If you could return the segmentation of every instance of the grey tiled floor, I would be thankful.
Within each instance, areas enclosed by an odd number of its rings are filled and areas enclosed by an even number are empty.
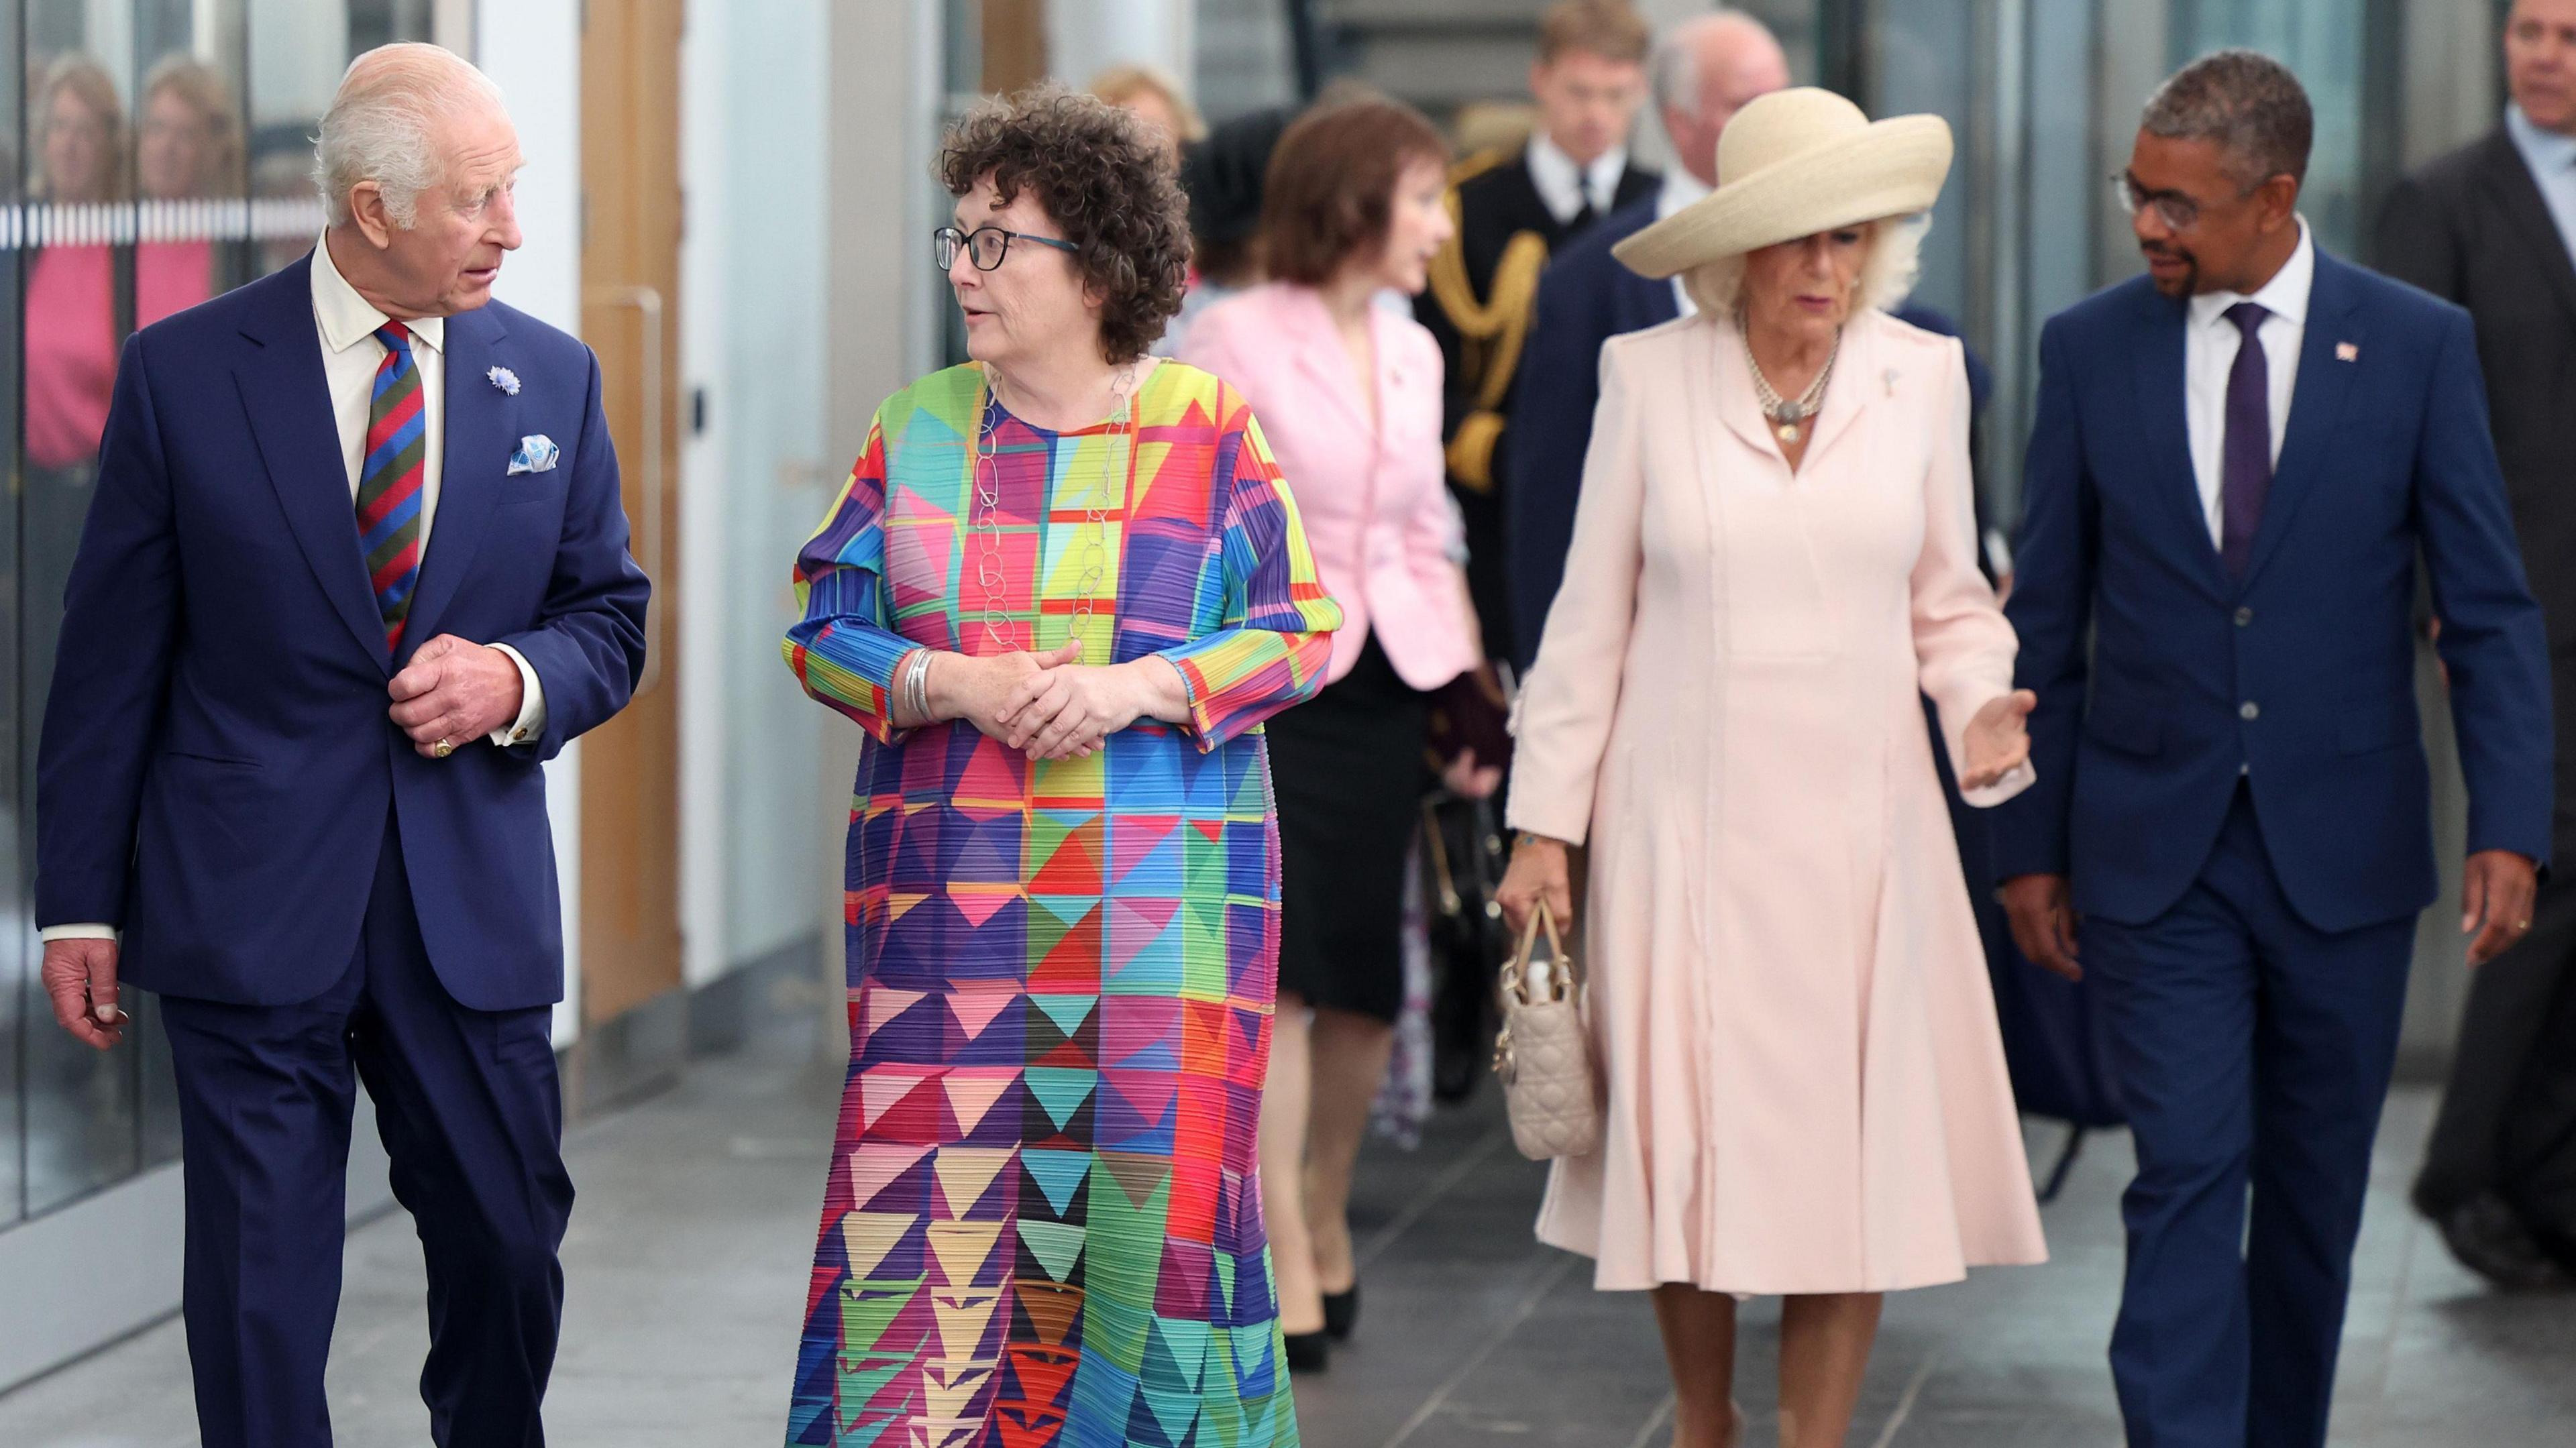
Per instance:
[[[569,1154],[581,1195],[566,1253],[569,1282],[564,1348],[549,1401],[550,1442],[575,1448],[705,1448],[778,1442],[839,1071],[791,1029],[743,1054],[698,1065],[680,1088],[576,1132]],[[1372,1151],[1355,1212],[1366,1258],[1366,1309],[1358,1339],[1298,1390],[1305,1441],[1316,1448],[1663,1448],[1667,1388],[1650,1316],[1641,1298],[1591,1293],[1584,1264],[1530,1243],[1540,1172],[1512,1155],[1489,1088],[1475,1106],[1437,1120],[1421,1152]],[[2127,1165],[2124,1140],[2096,1139],[2047,1220],[2055,1261],[1891,1299],[1853,1448],[2112,1448],[2120,1437],[2101,1351],[2120,1271],[2114,1202]],[[2506,1299],[2480,1292],[2404,1208],[2401,1194],[2430,1114],[2425,1092],[2405,1090],[2391,1104],[2360,1257],[2333,1442],[2340,1448],[2518,1448],[2576,1441],[2576,1298]],[[406,1219],[396,1214],[354,1233],[330,1386],[342,1444],[424,1444],[425,1418],[412,1386],[424,1346],[418,1253]],[[176,1324],[166,1324],[0,1400],[0,1443],[13,1448],[169,1448],[194,1443],[184,1351]],[[1759,1423],[1771,1399],[1776,1303],[1748,1306],[1738,1392]],[[2035,1150],[2053,1150],[2055,1130],[2036,1126]]]

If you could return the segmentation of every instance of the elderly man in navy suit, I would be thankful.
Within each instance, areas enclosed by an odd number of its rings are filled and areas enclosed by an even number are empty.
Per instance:
[[[121,1041],[120,983],[161,993],[176,1076],[185,1159],[185,1324],[206,1448],[318,1448],[331,1442],[323,1386],[340,1281],[344,1173],[357,1082],[364,1082],[426,1256],[431,1345],[421,1387],[438,1445],[536,1446],[562,1301],[557,1252],[570,1208],[549,1018],[563,987],[559,897],[539,763],[625,705],[643,664],[647,583],[630,558],[597,361],[579,341],[489,298],[504,256],[521,242],[512,199],[519,144],[496,87],[471,65],[436,47],[398,44],[358,58],[321,123],[317,171],[331,224],[304,261],[136,334],[121,358],[91,510],[73,567],[39,760],[37,916],[45,939],[44,980],[61,1026],[100,1050]]]
[[[2124,1203],[2128,1274],[2109,1353],[2130,1442],[2166,1448],[2315,1448],[2323,1442],[2374,1136],[2393,1066],[2417,915],[2439,894],[2414,683],[2418,575],[2430,584],[2470,802],[2464,916],[2473,964],[2494,957],[2529,929],[2537,866],[2551,845],[2552,730],[2543,617],[2527,587],[2488,422],[2472,320],[2458,307],[2342,262],[2317,247],[2296,209],[2314,122],[2297,78],[2267,57],[2231,50],[2186,66],[2151,100],[2119,186],[2150,270],[2049,320],[2009,616],[2020,636],[2019,683],[2040,696],[2031,725],[2039,785],[1995,813],[1997,863],[2018,943],[2046,965],[2096,981],[2138,1164]]]

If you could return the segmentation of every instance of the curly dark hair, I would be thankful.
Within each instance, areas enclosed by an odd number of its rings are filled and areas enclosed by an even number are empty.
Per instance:
[[[1187,205],[1164,143],[1131,113],[1052,82],[975,105],[948,130],[935,172],[952,195],[963,196],[988,177],[1006,206],[1025,187],[1077,250],[1075,262],[1088,288],[1101,298],[1101,345],[1106,361],[1119,364],[1142,358],[1180,308],[1191,250]]]

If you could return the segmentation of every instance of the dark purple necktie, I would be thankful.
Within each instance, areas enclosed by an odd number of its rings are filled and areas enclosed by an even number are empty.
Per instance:
[[[2263,306],[2247,300],[2230,307],[2224,317],[2238,328],[2242,338],[2227,384],[2222,455],[2222,559],[2233,578],[2245,575],[2273,473],[2269,411],[2267,359],[2258,334],[2269,313]]]

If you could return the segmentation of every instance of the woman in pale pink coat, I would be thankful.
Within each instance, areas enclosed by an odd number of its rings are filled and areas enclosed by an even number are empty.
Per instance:
[[[1782,1443],[1814,1448],[1844,1441],[1885,1292],[1958,1280],[1970,1265],[2039,1262],[2045,1255],[1980,948],[1918,697],[1930,695],[1969,803],[1990,807],[2027,786],[2026,696],[2011,689],[2016,643],[1974,561],[1962,348],[1887,316],[1911,276],[1918,229],[1900,220],[1929,209],[1949,165],[1949,131],[1932,116],[1869,123],[1851,103],[1821,91],[1787,91],[1751,102],[1722,135],[1716,193],[1621,244],[1620,260],[1649,277],[1684,275],[1697,316],[1611,341],[1568,565],[1523,702],[1509,816],[1522,835],[1500,897],[1515,924],[1542,900],[1569,909],[1568,848],[1587,847],[1589,1016],[1608,1109],[1598,1151],[1556,1163],[1537,1229],[1543,1241],[1595,1257],[1597,1288],[1653,1291],[1677,1392],[1678,1448],[1731,1446],[1742,1430],[1729,1401],[1736,1296],[1780,1293]]]
[[[1458,554],[1461,531],[1443,488],[1441,351],[1426,329],[1379,298],[1423,290],[1428,260],[1454,231],[1444,204],[1446,143],[1429,121],[1401,103],[1372,99],[1322,107],[1297,120],[1278,140],[1264,186],[1264,249],[1274,281],[1214,303],[1196,319],[1178,355],[1235,387],[1258,414],[1304,519],[1319,579],[1344,612],[1323,691],[1266,724],[1282,851],[1278,1005],[1260,1125],[1263,1202],[1289,1362],[1296,1372],[1322,1369],[1332,1340],[1352,1333],[1360,1300],[1346,1211],[1352,1172],[1403,999],[1400,930],[1406,861],[1424,787],[1430,693],[1479,666],[1482,655]],[[1448,773],[1453,789],[1490,794],[1501,775],[1464,752]]]

